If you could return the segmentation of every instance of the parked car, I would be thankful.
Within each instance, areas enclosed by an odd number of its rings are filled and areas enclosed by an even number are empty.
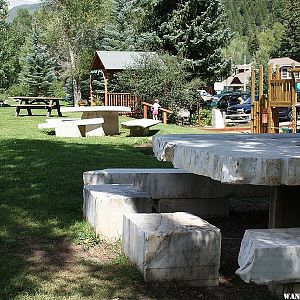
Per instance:
[[[208,91],[202,90],[197,90],[198,95],[202,98],[204,102],[210,101],[212,99],[212,95],[207,92]]]
[[[228,107],[226,112],[228,115],[237,114],[247,114],[251,113],[251,97],[249,97],[244,103],[232,105]],[[257,96],[257,98],[256,101],[258,98]]]
[[[228,115],[239,114],[250,114],[251,112],[251,97],[249,97],[244,103],[240,104],[233,105],[228,107],[226,111],[227,116]],[[289,122],[292,118],[292,108],[290,107],[280,107],[278,110],[280,120],[289,120]],[[297,107],[297,118],[299,118],[300,116],[300,107]],[[258,101],[258,96],[255,96],[255,101]],[[298,101],[300,101],[300,97],[299,96]]]
[[[243,102],[244,100],[242,96],[245,96],[240,93],[233,93],[231,94],[225,94],[221,97],[219,99],[216,106],[218,108],[222,111],[226,111],[228,107],[233,105],[240,104],[242,100]]]

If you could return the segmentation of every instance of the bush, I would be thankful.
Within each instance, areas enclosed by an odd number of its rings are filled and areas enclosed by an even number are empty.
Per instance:
[[[134,68],[128,69],[118,74],[114,87],[116,92],[129,92],[141,97],[142,101],[153,103],[154,99],[158,98],[161,106],[170,109],[175,112],[182,108],[190,109],[191,105],[198,101],[196,91],[198,86],[204,85],[198,80],[190,80],[190,74],[187,70],[184,60],[177,57],[164,54],[159,56],[144,56],[141,60],[136,62],[136,66]]]
[[[209,108],[202,108],[200,112],[200,126],[211,126],[211,120],[212,116],[211,109]],[[191,119],[191,123],[194,125],[198,125],[198,116],[197,112],[196,112],[192,114]]]

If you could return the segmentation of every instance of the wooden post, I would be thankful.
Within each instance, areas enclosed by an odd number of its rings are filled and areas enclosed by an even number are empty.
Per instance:
[[[251,122],[251,133],[257,133],[257,113],[255,99],[255,68],[253,64],[251,67]]]
[[[108,73],[106,71],[102,71],[104,82],[104,105],[107,106],[108,104]]]
[[[92,81],[92,74],[90,74],[90,104],[91,106],[95,106],[95,103],[93,98],[93,94]]]
[[[163,124],[166,125],[167,123],[167,112],[163,111]]]
[[[201,118],[200,120],[201,116],[201,107],[197,101],[197,107],[198,121],[198,126],[200,129],[201,125]]]
[[[148,109],[147,105],[144,104],[143,107],[143,116],[146,120],[148,118],[147,111],[148,113]]]
[[[268,126],[267,133],[271,133],[273,131],[274,123],[273,124],[272,110],[270,104],[270,102],[273,96],[272,94],[271,81],[273,77],[273,68],[272,64],[269,64],[268,67],[268,94],[267,103],[268,121]]]
[[[294,72],[291,72],[292,79],[291,88],[291,93],[292,111],[292,132],[295,133],[297,132],[297,111],[296,107],[297,101],[296,82],[295,76]],[[295,69],[295,65],[293,62],[292,67],[292,69]]]

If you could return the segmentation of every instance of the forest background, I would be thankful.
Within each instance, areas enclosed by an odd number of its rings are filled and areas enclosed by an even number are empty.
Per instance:
[[[52,95],[64,97],[75,104],[82,99],[89,99],[90,64],[96,50],[154,51],[159,55],[136,63],[142,68],[132,68],[111,79],[110,91],[134,93],[145,99],[159,96],[165,106],[185,106],[194,100],[196,88],[212,86],[215,81],[222,80],[232,73],[236,64],[266,64],[270,58],[284,56],[300,61],[300,6],[297,0],[106,0],[43,0],[40,8],[33,13],[25,9],[20,9],[12,21],[7,20],[8,10],[6,0],[0,0],[0,95]],[[100,73],[94,72],[93,89],[101,91],[103,84]]]

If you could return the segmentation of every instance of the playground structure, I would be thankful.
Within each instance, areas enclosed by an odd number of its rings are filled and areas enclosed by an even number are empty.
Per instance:
[[[300,73],[300,68],[293,67],[290,72],[291,72],[292,79],[281,79],[278,65],[274,73],[273,66],[271,63],[268,67],[267,90],[267,95],[264,91],[264,69],[261,65],[259,69],[258,88],[258,101],[255,101],[256,89],[256,71],[254,66],[252,66],[251,71],[251,133],[279,133],[279,118],[278,107],[292,107],[291,132],[296,133],[297,129],[297,115],[296,110],[297,98],[296,85],[299,80],[299,75],[297,80],[295,75]]]

